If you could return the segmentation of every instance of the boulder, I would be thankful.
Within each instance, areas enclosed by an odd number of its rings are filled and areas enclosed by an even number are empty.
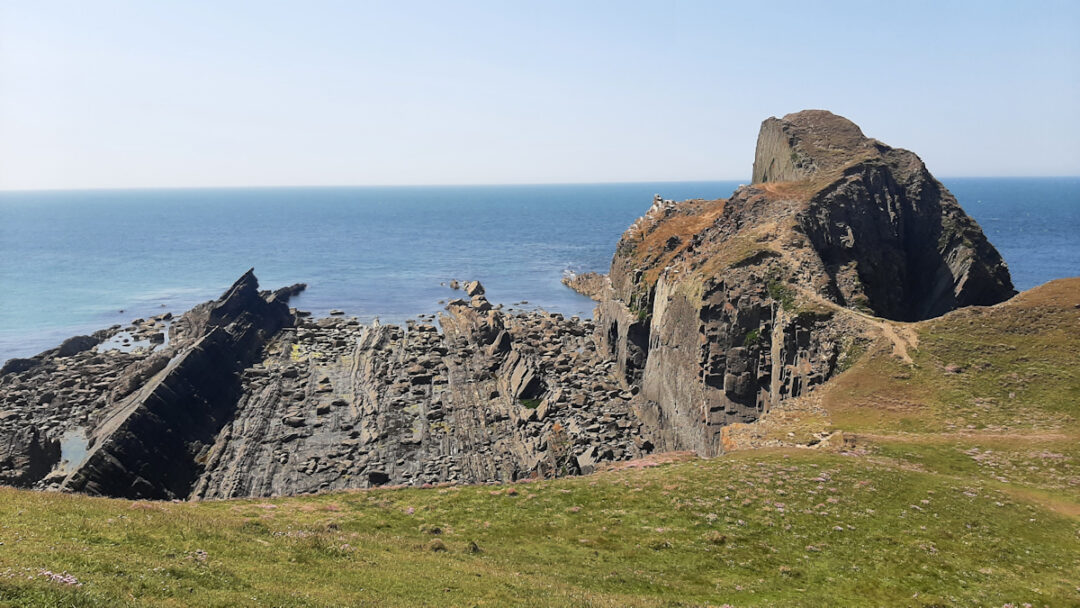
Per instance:
[[[39,359],[33,358],[13,358],[6,361],[0,369],[0,376],[12,373],[20,373],[31,369],[38,366],[43,362]]]
[[[57,356],[62,357],[68,357],[91,349],[99,344],[101,340],[95,337],[82,335],[69,338],[62,343],[57,352]]]

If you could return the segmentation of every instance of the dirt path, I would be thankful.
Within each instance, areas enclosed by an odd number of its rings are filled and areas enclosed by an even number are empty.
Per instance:
[[[857,441],[863,439],[873,441],[907,443],[927,443],[944,442],[952,440],[1009,440],[1040,441],[1071,441],[1077,438],[1073,435],[1062,433],[1032,432],[1017,431],[1012,433],[945,432],[936,432],[924,434],[909,433],[883,434],[852,432]]]
[[[909,364],[913,363],[909,350],[917,350],[918,344],[918,334],[913,323],[907,323],[883,319],[864,312],[843,307],[836,303],[828,300],[818,294],[804,288],[798,287],[798,291],[805,297],[820,305],[858,318],[870,325],[879,328],[882,335],[892,343],[894,356]]]
[[[906,363],[913,364],[914,362],[908,351],[909,347],[913,350],[917,348],[918,340],[917,334],[911,327],[894,325],[891,321],[882,321],[878,324],[882,331],[883,335],[891,341],[893,345],[893,355],[896,356]]]

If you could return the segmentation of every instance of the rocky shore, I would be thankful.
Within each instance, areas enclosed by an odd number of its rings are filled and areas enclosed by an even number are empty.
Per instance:
[[[298,288],[259,293],[251,271],[219,299],[200,306],[176,319],[153,319],[69,342],[83,350],[62,347],[28,360],[11,360],[0,378],[0,432],[6,440],[0,458],[3,484],[108,495],[155,498],[212,498],[279,495],[388,484],[470,483],[590,472],[598,462],[636,457],[652,449],[628,404],[633,394],[613,378],[614,363],[598,355],[591,322],[544,312],[501,312],[488,302],[478,281],[465,284],[470,300],[452,300],[437,325],[424,321],[395,325],[366,325],[340,315],[316,320],[284,304]],[[97,348],[123,331],[148,345],[127,352]],[[169,320],[168,341],[148,341]]]
[[[725,199],[676,202],[659,197],[618,243],[609,274],[566,277],[565,284],[597,300],[596,322],[544,312],[513,312],[491,305],[480,282],[452,283],[466,298],[451,300],[441,314],[400,325],[362,324],[339,313],[318,320],[287,305],[303,284],[262,292],[251,270],[219,298],[175,318],[168,314],[72,339],[31,359],[10,359],[0,371],[0,484],[136,498],[194,499],[285,495],[392,484],[476,483],[587,473],[603,462],[630,459],[655,451],[691,450],[708,457],[724,451],[724,428],[754,422],[785,401],[802,396],[841,371],[868,341],[895,334],[892,324],[933,317],[960,306],[994,304],[1014,294],[1006,266],[980,230],[914,154],[865,137],[851,121],[819,110],[764,121],[759,139],[752,183]]]

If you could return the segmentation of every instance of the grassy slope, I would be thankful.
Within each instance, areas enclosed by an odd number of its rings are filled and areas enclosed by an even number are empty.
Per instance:
[[[719,459],[608,473],[593,477],[515,485],[516,496],[489,486],[433,490],[386,490],[267,501],[233,501],[192,504],[155,504],[3,490],[0,496],[3,546],[0,561],[0,597],[14,605],[116,605],[132,598],[157,605],[498,605],[528,603],[551,605],[807,605],[1001,605],[1007,602],[1064,603],[1075,601],[1080,559],[1077,521],[1012,496],[984,482],[911,471],[859,458],[804,450],[742,453]],[[73,574],[84,586],[70,589],[40,575],[42,569]],[[436,538],[448,548],[441,552],[430,549]]]
[[[1023,494],[1067,514],[1080,517],[1080,308],[1080,279],[1053,281],[994,308],[969,308],[917,325],[919,348],[911,353],[913,364],[907,364],[890,355],[884,345],[828,386],[822,400],[833,426],[856,434],[858,443],[873,456],[895,459],[901,464],[943,474],[992,482],[1015,495]]]
[[[502,486],[380,490],[286,499],[178,504],[123,501],[0,489],[0,605],[31,606],[198,605],[563,605],[567,606],[788,605],[800,606],[1078,605],[1080,573],[1080,336],[1080,280],[1053,283],[1001,307],[963,311],[917,326],[920,342],[910,365],[892,357],[886,345],[873,350],[821,393],[830,424],[856,436],[856,451],[846,454],[800,449],[737,452],[724,457],[608,472],[582,478]],[[73,574],[79,587],[50,580],[45,571]],[[961,366],[961,373],[945,373],[946,365]]]

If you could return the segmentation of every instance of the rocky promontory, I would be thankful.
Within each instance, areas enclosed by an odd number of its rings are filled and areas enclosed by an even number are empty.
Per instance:
[[[914,153],[865,137],[854,123],[825,111],[810,110],[764,121],[758,140],[752,184],[738,188],[729,199],[674,202],[657,197],[647,214],[635,222],[619,241],[609,276],[608,295],[598,304],[598,335],[604,352],[615,359],[623,385],[640,390],[634,406],[647,425],[657,429],[660,449],[690,449],[707,456],[721,452],[721,428],[733,423],[754,421],[779,401],[797,396],[834,375],[865,331],[876,329],[873,317],[907,322],[933,317],[962,306],[995,304],[1015,294],[1006,265],[975,223]]]
[[[867,341],[897,323],[934,317],[957,307],[998,303],[1014,294],[1007,268],[981,231],[914,154],[865,137],[854,123],[824,111],[807,111],[764,121],[754,159],[754,182],[725,199],[675,202],[658,197],[618,242],[609,274],[567,277],[567,284],[597,300],[596,322],[543,312],[512,312],[492,305],[479,281],[463,284],[465,298],[451,300],[442,314],[399,325],[363,324],[340,313],[318,320],[287,305],[303,284],[262,292],[251,270],[220,297],[175,318],[165,315],[70,340],[34,358],[9,360],[0,371],[0,484],[136,498],[216,498],[284,495],[391,484],[480,483],[591,472],[601,462],[634,458],[653,451],[692,450],[707,457],[723,452],[722,430],[732,424],[754,422],[781,401],[800,396],[837,374]]]

